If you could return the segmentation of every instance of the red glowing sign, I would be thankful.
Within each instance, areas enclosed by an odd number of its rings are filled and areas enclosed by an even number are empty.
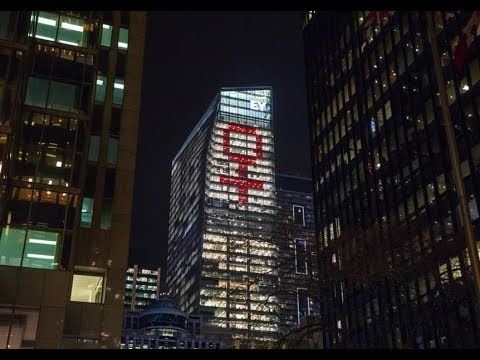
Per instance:
[[[229,161],[238,163],[237,177],[220,176],[220,183],[238,186],[239,198],[239,203],[246,203],[248,200],[248,188],[259,189],[263,189],[263,182],[254,180],[249,180],[247,176],[248,170],[248,165],[252,165],[256,163],[256,158],[263,158],[263,144],[261,135],[257,135],[255,127],[230,123],[227,130],[223,130],[223,153],[228,155]],[[236,132],[244,134],[256,135],[255,156],[239,154],[234,153],[230,151],[230,132]]]

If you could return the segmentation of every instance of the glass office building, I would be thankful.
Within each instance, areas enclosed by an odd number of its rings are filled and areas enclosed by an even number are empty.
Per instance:
[[[323,323],[323,339],[325,347],[436,348],[478,346],[480,337],[469,262],[447,146],[437,85],[434,74],[432,53],[427,34],[426,13],[416,11],[394,11],[333,13],[309,11],[304,14],[304,33],[309,112],[312,147],[317,235],[319,246],[321,316]],[[479,237],[478,202],[480,198],[480,98],[479,37],[475,38],[462,69],[455,71],[452,61],[460,33],[473,13],[466,11],[435,12],[434,19],[443,72],[470,210],[477,241]]]
[[[160,276],[161,272],[159,267],[156,270],[141,268],[137,265],[132,266],[127,269],[125,289],[124,300],[125,310],[132,310],[143,309],[151,303],[159,298],[160,294]]]
[[[120,343],[124,291],[130,228],[130,221],[142,71],[146,12],[78,11],[46,12],[0,11],[0,320],[0,348],[37,348],[118,347]]]
[[[209,326],[231,331],[234,340],[238,346],[246,346],[250,341],[274,341],[278,331],[278,304],[275,292],[277,284],[277,248],[272,239],[275,211],[274,160],[273,145],[272,90],[268,87],[251,88],[222,88],[173,161],[172,166],[167,283],[169,294],[174,297],[181,309],[189,314],[200,314]]]

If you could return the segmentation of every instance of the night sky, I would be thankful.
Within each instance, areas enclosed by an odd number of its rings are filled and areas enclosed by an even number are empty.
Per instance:
[[[273,102],[275,129],[276,170],[311,177],[307,121],[303,48],[300,16],[298,12],[232,12],[150,12],[147,24],[141,110],[136,167],[129,263],[147,267],[164,266],[166,261],[171,161],[221,87],[272,85],[273,89]]]

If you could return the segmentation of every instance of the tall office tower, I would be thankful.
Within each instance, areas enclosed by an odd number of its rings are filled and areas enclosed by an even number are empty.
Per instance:
[[[250,88],[222,88],[204,115],[173,160],[172,168],[167,285],[169,293],[186,313],[202,315],[208,325],[229,331],[240,347],[252,341],[271,341],[276,337],[278,330],[278,303],[274,293],[277,283],[277,247],[272,241],[275,211],[272,94],[270,87]]]
[[[317,236],[320,241],[319,258],[321,280],[319,288],[325,347],[435,348],[476,346],[480,344],[479,327],[469,261],[453,178],[438,90],[424,12],[362,11],[346,13],[307,13],[304,33],[313,164]],[[480,149],[480,98],[479,37],[474,39],[463,67],[455,71],[453,56],[461,31],[473,12],[435,12],[434,19],[446,88],[471,215],[477,240],[479,236],[478,201],[480,197]]]
[[[128,268],[126,274],[126,280],[124,300],[125,309],[132,310],[142,309],[144,308],[154,301],[159,299],[160,291],[160,276],[161,272],[159,267],[155,270],[138,268],[138,265],[134,265],[132,268]]]
[[[280,309],[280,333],[284,335],[300,327],[300,319],[304,316],[314,316],[318,314],[318,309],[316,305],[317,290],[316,286],[317,274],[315,235],[315,227],[313,203],[312,182],[310,178],[277,173],[275,177],[276,191],[276,224],[275,237],[279,248],[278,269],[279,274],[278,297]]]
[[[146,12],[89,12],[1,11],[0,16],[0,179],[1,188],[0,209],[0,348],[68,348],[87,347],[112,348],[120,345],[125,279],[127,261],[143,60]]]

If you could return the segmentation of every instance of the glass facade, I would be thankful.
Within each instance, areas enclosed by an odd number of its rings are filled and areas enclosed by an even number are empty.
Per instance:
[[[188,313],[199,313],[212,326],[223,329],[232,329],[233,338],[238,338],[239,342],[258,341],[273,341],[278,333],[278,302],[275,293],[277,282],[277,247],[272,238],[275,212],[275,198],[271,88],[224,88],[220,93],[173,161],[170,218],[169,254],[167,280],[168,291],[177,299],[181,308]]]
[[[463,238],[463,230],[447,147],[437,85],[434,74],[425,13],[416,11],[350,12],[346,13],[306,12],[304,32],[310,125],[314,166],[315,208],[322,284],[319,288],[322,318],[329,330],[323,333],[324,346],[331,347],[435,348],[471,346],[479,343],[478,325],[474,326],[475,318],[469,260]],[[452,65],[453,53],[461,30],[473,13],[465,11],[433,13],[442,65],[466,190],[477,241],[480,237],[478,216],[480,145],[479,106],[480,102],[479,37],[475,38],[463,68],[457,72]]]
[[[119,347],[122,329],[104,318],[104,305],[109,308],[109,316],[124,309],[117,299],[121,298],[124,287],[133,188],[134,160],[122,170],[122,175],[117,176],[117,161],[136,150],[136,127],[128,130],[128,134],[120,130],[120,118],[134,125],[138,122],[138,112],[123,112],[123,104],[127,101],[136,108],[140,97],[135,89],[140,89],[142,64],[134,59],[142,59],[146,12],[96,11],[0,11],[0,285],[1,321],[0,348]],[[104,21],[109,27],[108,46],[100,46],[100,34]],[[115,78],[116,62],[120,56],[125,67],[120,79]],[[127,99],[123,90],[130,85],[133,89]],[[123,190],[121,196],[116,195],[114,184]],[[128,34],[136,26],[135,37]],[[125,46],[133,41],[135,47]]]

